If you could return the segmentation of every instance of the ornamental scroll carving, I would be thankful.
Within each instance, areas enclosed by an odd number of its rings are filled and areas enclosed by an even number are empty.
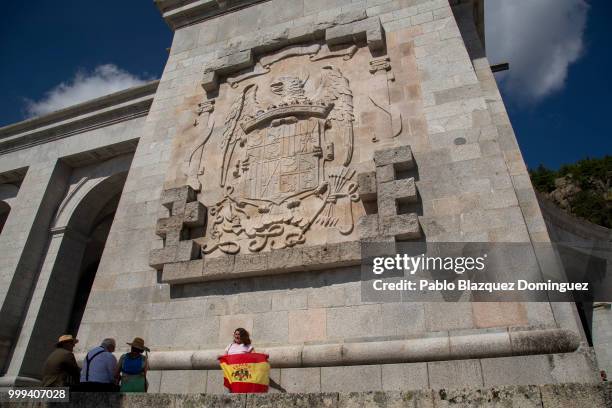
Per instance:
[[[359,200],[355,178],[355,170],[350,167],[353,153],[353,96],[349,81],[337,67],[326,65],[320,69],[317,80],[318,86],[307,93],[305,86],[310,79],[308,74],[284,74],[269,82],[268,95],[273,95],[273,99],[259,100],[259,84],[245,85],[231,105],[222,130],[219,148],[222,153],[222,166],[218,182],[224,196],[209,209],[210,223],[207,240],[202,247],[202,253],[207,254],[217,251],[233,255],[241,251],[258,252],[267,249],[289,248],[306,242],[308,232],[314,227],[335,229],[341,234],[350,234],[354,229],[353,203]]]

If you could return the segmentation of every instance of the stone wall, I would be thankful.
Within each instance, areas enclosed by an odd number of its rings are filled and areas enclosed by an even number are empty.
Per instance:
[[[71,402],[61,406],[72,407],[90,406],[111,407],[172,407],[176,408],[200,406],[209,407],[252,408],[258,407],[275,408],[295,407],[314,408],[350,408],[354,407],[373,408],[393,407],[402,408],[445,408],[457,407],[490,408],[511,407],[534,408],[572,408],[578,406],[593,408],[606,408],[612,406],[611,389],[609,383],[592,385],[580,384],[515,386],[465,389],[443,389],[397,392],[388,391],[384,392],[327,393],[309,394],[302,393],[290,394],[258,394],[224,395],[218,396],[202,394],[183,395],[169,394],[119,394],[73,393],[70,398]],[[13,403],[3,402],[1,407],[40,407],[41,403]]]
[[[574,245],[596,255],[606,257],[609,266],[612,262],[612,230],[569,215],[545,197],[538,195],[539,203],[552,241],[568,245]],[[612,373],[612,354],[611,350],[612,344],[612,312],[610,308],[610,303],[597,303],[585,305],[586,308],[592,308],[590,327],[593,345],[599,367],[608,373]],[[594,247],[598,248],[598,253],[591,251]]]
[[[257,71],[257,60],[265,70],[265,56],[279,56],[286,47],[296,44],[333,45],[336,40],[359,46],[350,70],[364,70],[355,86],[355,138],[361,172],[378,171],[372,160],[376,148],[409,146],[416,166],[410,175],[416,184],[420,208],[413,209],[426,241],[485,241],[508,242],[546,241],[548,237],[514,134],[486,59],[480,54],[470,2],[426,1],[334,2],[333,7],[327,2],[272,0],[178,28],[135,158],[109,239],[113,244],[105,251],[79,334],[81,352],[107,336],[117,337],[119,344],[137,335],[144,337],[153,350],[167,352],[187,353],[219,350],[230,341],[232,329],[243,326],[251,332],[257,350],[293,350],[293,346],[359,343],[365,352],[372,341],[381,342],[467,334],[478,336],[497,331],[563,328],[581,334],[572,306],[565,304],[531,303],[520,304],[446,303],[370,303],[361,301],[360,268],[352,266],[284,269],[291,273],[235,278],[223,273],[207,278],[206,271],[216,272],[224,265],[206,266],[206,258],[198,260],[189,241],[177,263],[185,262],[185,266],[162,269],[160,278],[150,267],[149,251],[177,257],[177,249],[164,247],[168,232],[154,222],[172,216],[173,202],[160,194],[189,181],[180,168],[184,153],[193,142],[205,137],[212,126],[211,146],[220,146],[222,127],[236,91],[227,80],[241,80],[238,90],[262,77],[242,79],[237,76]],[[366,75],[380,75],[381,87],[388,87],[390,105],[401,113],[401,132],[394,138],[393,123],[382,121],[383,113],[367,101]],[[239,271],[273,273],[264,255],[240,260]],[[369,73],[368,58],[377,58],[383,39],[390,67]],[[292,70],[300,56],[279,61],[279,70]],[[144,217],[131,216],[142,206],[159,211]],[[217,194],[212,190],[199,198],[205,204]],[[346,67],[341,55],[325,61]],[[150,188],[141,194],[130,193],[144,184]],[[212,172],[222,164],[211,156]],[[329,364],[321,353],[319,365]],[[148,242],[157,232],[163,236]],[[216,100],[213,111],[209,99]]]
[[[524,369],[556,381],[592,381],[594,372],[588,353],[576,352],[583,336],[572,305],[559,303],[379,303],[362,301],[359,260],[354,244],[362,239],[442,241],[547,242],[548,236],[516,139],[481,45],[473,12],[480,2],[437,0],[318,1],[306,0],[236,1],[242,7],[218,12],[224,2],[158,2],[165,18],[176,30],[168,61],[154,95],[130,91],[112,99],[111,107],[98,101],[70,112],[79,119],[61,123],[62,113],[5,130],[0,175],[26,174],[0,239],[2,317],[8,316],[0,338],[13,348],[35,286],[45,294],[47,281],[37,282],[53,215],[65,193],[72,168],[87,164],[82,153],[137,140],[134,155],[78,334],[81,354],[107,337],[116,337],[120,352],[134,336],[144,337],[157,367],[160,391],[197,390],[215,355],[229,343],[236,326],[250,330],[257,350],[268,350],[279,378],[309,379],[316,388],[316,377],[356,375],[364,385],[372,374],[382,390],[396,385],[393,369],[404,373],[416,362],[432,367],[427,383],[444,385],[462,378],[483,386],[497,377],[484,366],[499,365],[519,379]],[[210,245],[214,202],[224,194],[217,181],[227,165],[221,153],[201,153],[196,166],[184,156],[202,146],[241,146],[233,132],[223,134],[245,101],[253,103],[255,86],[271,101],[291,86],[298,99],[262,106],[239,124],[241,129],[257,128],[267,118],[280,127],[294,124],[280,113],[287,105],[326,132],[329,124],[319,120],[334,111],[334,122],[351,122],[338,133],[351,143],[327,143],[310,152],[335,165],[351,162],[353,173],[333,174],[342,181],[352,180],[327,202],[344,201],[338,213],[354,216],[355,229],[328,232],[337,222],[331,210],[306,242],[289,238],[283,251],[237,254],[202,254]],[[553,361],[578,360],[570,377],[561,376]],[[540,334],[561,339],[552,347],[544,341],[512,343],[513,338],[529,339]],[[11,378],[38,374],[15,363],[9,371]],[[245,171],[244,162],[232,162],[230,174]],[[343,379],[333,391],[347,390],[354,384]],[[318,106],[300,94],[321,95]],[[177,369],[190,385],[172,380]],[[269,72],[284,79],[270,84]],[[335,81],[317,94],[325,79]],[[459,377],[444,376],[448,368],[456,371]],[[13,138],[16,134],[22,142],[15,148]],[[44,318],[31,311],[32,320]],[[345,113],[334,110],[343,103]],[[97,109],[94,121],[87,115]]]

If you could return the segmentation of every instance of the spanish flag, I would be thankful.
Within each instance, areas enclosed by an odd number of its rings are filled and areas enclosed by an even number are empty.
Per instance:
[[[226,355],[219,358],[221,368],[224,374],[224,386],[228,388],[231,393],[266,393],[268,390],[270,365],[268,361],[268,355],[259,353],[243,353],[245,354]]]

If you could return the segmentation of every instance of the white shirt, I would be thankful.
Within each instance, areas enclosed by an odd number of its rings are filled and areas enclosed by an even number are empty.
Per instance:
[[[81,370],[80,382],[114,383],[114,374],[117,363],[115,356],[102,347],[98,346],[89,351],[83,362],[83,366]],[[89,371],[89,380],[86,379],[88,365],[87,361],[88,357],[91,361]],[[93,356],[102,350],[102,352],[92,359]]]
[[[240,344],[234,343],[230,343],[226,348],[225,350],[226,354],[230,355],[248,353],[252,351],[254,346],[250,345]]]

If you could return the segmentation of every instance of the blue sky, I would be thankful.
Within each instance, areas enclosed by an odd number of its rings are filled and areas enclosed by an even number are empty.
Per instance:
[[[612,153],[612,140],[610,129],[612,80],[609,71],[612,61],[609,44],[612,3],[606,0],[487,0],[487,51],[491,62],[510,62],[510,72],[496,75],[520,145],[529,168],[542,163],[552,168],[587,157],[599,157]],[[56,2],[48,1],[6,2],[0,19],[0,126],[20,121],[30,116],[45,113],[58,107],[138,84],[161,76],[173,35],[150,0],[122,1],[65,0]]]

